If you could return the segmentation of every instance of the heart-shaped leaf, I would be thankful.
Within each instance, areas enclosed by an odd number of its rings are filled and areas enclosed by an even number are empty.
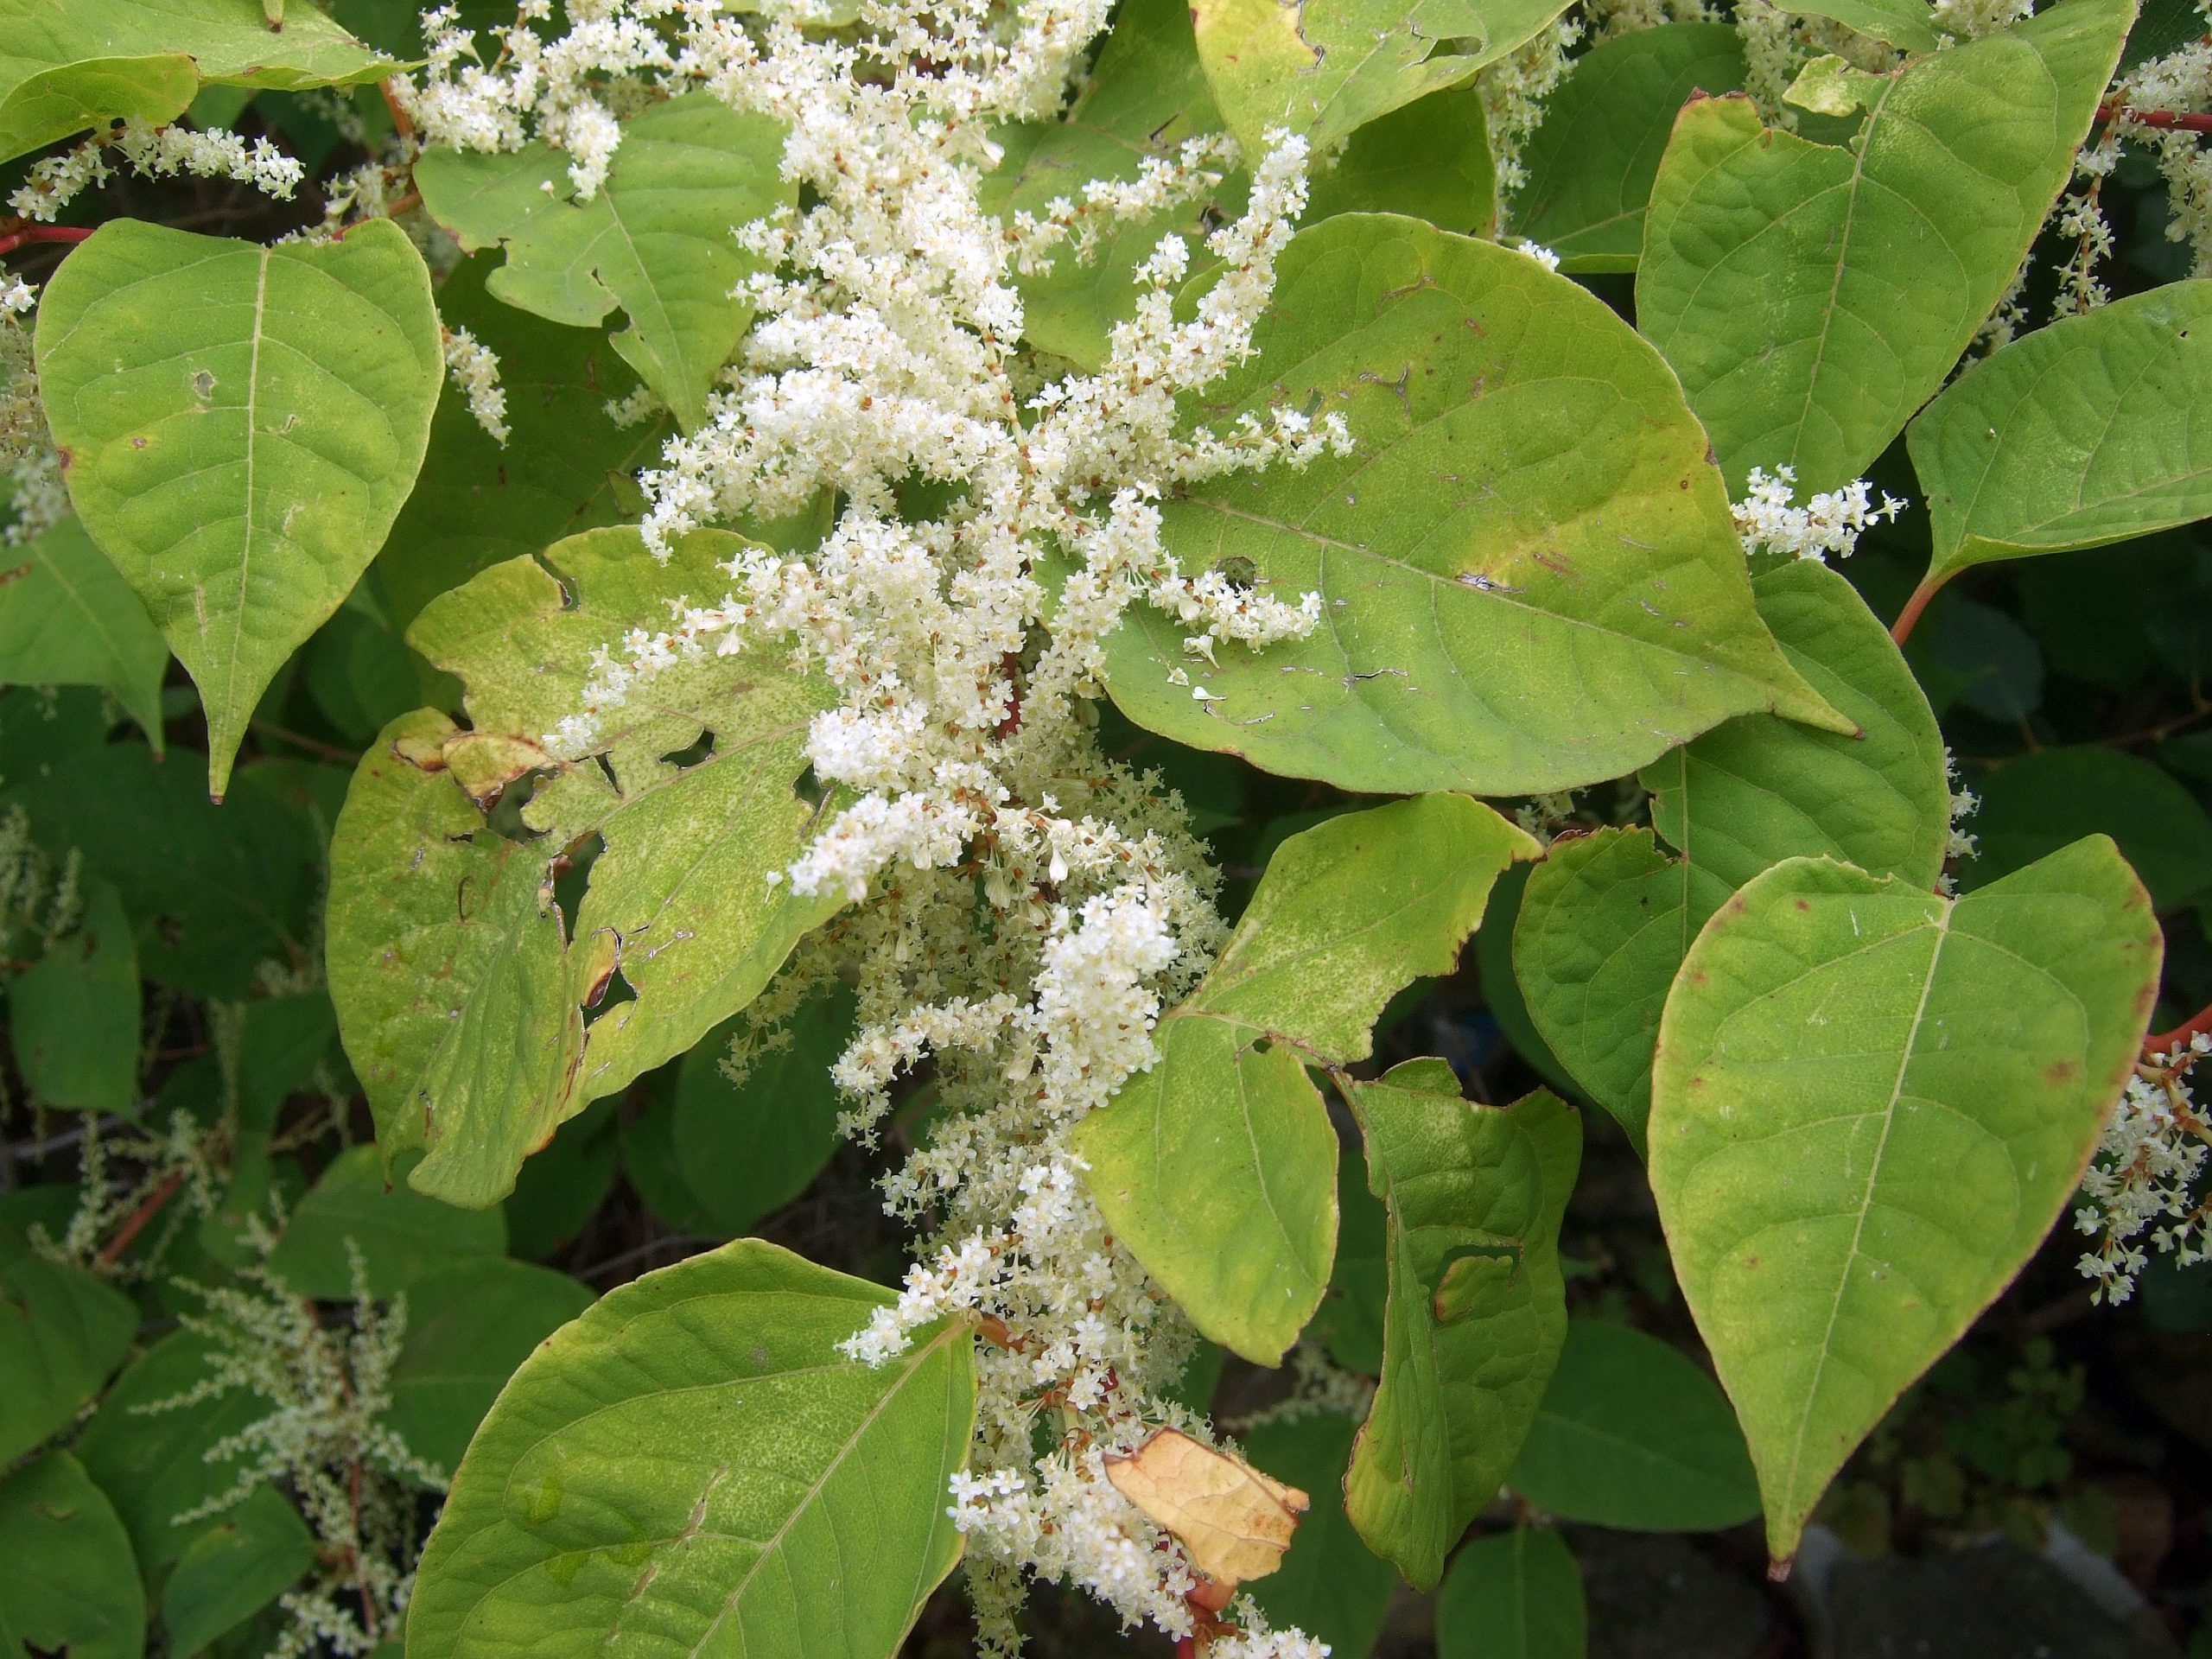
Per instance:
[[[1999,300],[2071,171],[2133,16],[2133,0],[2064,0],[2024,22],[1913,61],[1885,79],[1849,149],[1764,128],[1750,101],[1735,96],[1694,103],[1682,111],[1651,191],[1636,294],[1638,326],[1675,369],[1735,492],[1751,467],[1793,467],[1800,492],[1833,491],[1859,475],[1942,383]]]
[[[282,664],[340,605],[383,543],[422,462],[442,373],[439,328],[425,265],[404,232],[387,220],[359,226],[341,242],[262,247],[125,219],[108,223],[68,257],[47,289],[35,334],[41,391],[73,500],[86,530],[123,574],[199,687],[209,724],[210,791],[220,799],[253,708]]]
[[[1650,1179],[1681,1285],[1746,1434],[1764,1501],[1770,1549],[1786,1560],[1823,1488],[1901,1392],[1962,1334],[2041,1243],[2071,1195],[2137,1052],[2157,992],[2162,946],[2146,895],[2108,840],[2092,836],[1957,900],[1821,859],[1791,859],[1743,887],[1702,930],[1685,961],[1661,1023],[1650,1126]]]

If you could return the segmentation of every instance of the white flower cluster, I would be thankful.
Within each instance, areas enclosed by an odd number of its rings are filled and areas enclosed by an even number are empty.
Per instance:
[[[1795,505],[1795,468],[1783,464],[1770,475],[1755,466],[1747,477],[1745,499],[1731,505],[1736,529],[1748,556],[1771,554],[1825,562],[1827,556],[1849,556],[1864,531],[1903,512],[1907,503],[1885,492],[1878,507],[1872,501],[1872,485],[1861,478],[1839,490],[1817,493],[1802,506]]]
[[[9,200],[13,212],[26,219],[49,223],[85,189],[105,182],[113,175],[105,151],[116,149],[124,165],[143,177],[173,177],[180,175],[243,182],[274,198],[289,200],[305,175],[302,162],[283,155],[264,137],[249,143],[238,134],[224,129],[190,130],[179,126],[157,126],[133,118],[67,151],[37,161]]]
[[[779,120],[803,208],[734,229],[764,268],[743,289],[757,319],[702,427],[669,442],[647,485],[646,539],[657,550],[700,524],[766,522],[834,494],[842,511],[820,545],[790,556],[753,547],[730,561],[727,593],[680,602],[668,628],[640,628],[598,652],[581,708],[545,740],[561,755],[590,753],[602,718],[648,679],[707,652],[784,652],[836,690],[808,735],[814,776],[848,802],[784,879],[858,904],[804,944],[754,1014],[769,1027],[832,974],[857,982],[859,1027],[835,1069],[854,1135],[874,1135],[901,1076],[927,1066],[936,1109],[922,1147],[884,1184],[889,1208],[925,1234],[901,1295],[846,1345],[880,1363],[947,1314],[978,1329],[979,1420],[967,1471],[947,1497],[962,1528],[986,1651],[1011,1652],[1025,1574],[1071,1580],[1174,1637],[1193,1633],[1196,1577],[1180,1547],[1103,1478],[1101,1459],[1169,1424],[1204,1439],[1206,1427],[1166,1395],[1193,1348],[1181,1314],[1112,1237],[1088,1194],[1071,1128],[1154,1058],[1154,1023],[1204,972],[1223,937],[1209,866],[1172,791],[1103,755],[1093,734],[1104,641],[1132,603],[1153,604],[1181,622],[1192,659],[1310,632],[1321,603],[1219,569],[1187,573],[1163,543],[1161,497],[1195,480],[1350,449],[1341,416],[1253,410],[1212,430],[1190,423],[1188,397],[1244,361],[1306,194],[1306,143],[1280,133],[1253,159],[1221,137],[1196,141],[1007,225],[981,206],[1003,124],[1057,116],[1111,0],[861,0],[855,21],[824,34],[788,3],[741,20],[709,0],[570,0],[571,34],[546,42],[523,20],[484,63],[448,16],[435,19],[428,75],[404,99],[429,139],[496,149],[543,137],[570,150],[581,192],[607,156],[588,113],[688,89]],[[1020,276],[1049,259],[1096,257],[1104,229],[1173,206],[1249,162],[1249,207],[1206,238],[1211,283],[1179,309],[1194,250],[1163,236],[1138,270],[1139,296],[1096,372],[1054,378],[1023,350]],[[1319,1647],[1239,1607],[1230,1649],[1255,1659],[1308,1659]]]
[[[2173,1052],[2151,1058],[2130,1077],[2081,1185],[2075,1218],[2078,1230],[2098,1240],[2097,1248],[2079,1258],[2081,1274],[2098,1281],[2094,1300],[2117,1303],[2127,1300],[2150,1256],[2139,1241],[2148,1230],[2150,1244],[2185,1268],[2212,1259],[2212,1198],[2200,1197],[2200,1185],[2212,1153],[2212,1126],[2193,1099],[2188,1081],[2190,1069],[2212,1052],[2212,1036],[2199,1032]]]
[[[505,420],[506,397],[499,378],[499,360],[497,354],[477,340],[467,328],[448,328],[443,336],[443,359],[454,385],[465,393],[472,419],[500,446],[505,447],[511,434]]]
[[[1503,204],[1528,181],[1520,156],[1526,143],[1544,118],[1543,99],[1565,77],[1570,67],[1568,50],[1582,37],[1583,23],[1572,16],[1548,26],[1525,46],[1478,73],[1476,83],[1484,113],[1498,198]]]

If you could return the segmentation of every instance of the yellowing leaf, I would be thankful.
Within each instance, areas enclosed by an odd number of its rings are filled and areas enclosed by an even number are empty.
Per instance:
[[[1177,1429],[1163,1428],[1154,1433],[1135,1453],[1103,1459],[1108,1478],[1116,1489],[1182,1544],[1195,1567],[1218,1586],[1230,1586],[1275,1572],[1309,1500],[1306,1492],[1276,1481],[1233,1456],[1213,1449]]]

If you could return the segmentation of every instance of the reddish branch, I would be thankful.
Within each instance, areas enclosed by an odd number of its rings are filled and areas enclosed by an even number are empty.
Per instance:
[[[2157,110],[2140,110],[2108,103],[2100,106],[2097,114],[2098,120],[2109,120],[2117,117],[2136,124],[2159,129],[2212,134],[2212,113],[2198,113]]]
[[[115,1262],[177,1191],[183,1181],[182,1173],[177,1172],[166,1176],[155,1186],[100,1252],[99,1261],[104,1265]]]
[[[1900,646],[1905,642],[1926,607],[1938,589],[1938,584],[1924,581],[1913,593],[1891,629],[1892,639]]]
[[[15,251],[27,245],[43,243],[73,244],[83,241],[92,234],[92,228],[52,226],[32,226],[0,238],[0,256]]]
[[[2185,1046],[2192,1038],[2201,1033],[2212,1034],[2212,1007],[2207,1007],[2182,1024],[2166,1032],[2150,1034],[2144,1040],[2142,1051],[2146,1057],[2172,1052]]]

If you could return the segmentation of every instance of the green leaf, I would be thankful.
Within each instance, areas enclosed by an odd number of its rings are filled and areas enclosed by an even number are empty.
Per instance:
[[[36,962],[16,978],[8,993],[10,1036],[22,1080],[35,1101],[51,1108],[137,1116],[141,1009],[137,961],[130,924],[112,885],[96,879],[85,887],[83,918],[78,929],[54,941]]]
[[[2212,820],[2195,795],[2153,762],[2119,750],[2087,747],[2039,751],[2014,758],[1975,780],[1981,806],[1966,825],[1980,843],[1980,857],[1961,862],[1958,882],[1962,890],[1975,891],[2084,836],[2101,832],[2112,836],[2162,912],[2194,904],[2212,889]]]
[[[1470,1541],[1456,1556],[1436,1604],[1438,1659],[1584,1659],[1586,1650],[1586,1605],[1580,1574],[1563,1539],[1551,1528],[1525,1527]]]
[[[259,963],[273,959],[289,972],[308,963],[312,908],[319,891],[321,849],[311,812],[294,798],[289,773],[263,762],[239,773],[231,800],[219,808],[209,804],[202,756],[179,750],[159,760],[143,742],[123,741],[74,749],[9,779],[9,799],[24,809],[41,847],[78,850],[86,873],[113,884],[137,929],[138,964],[148,978],[196,995],[238,999],[251,994]]]
[[[1848,730],[1788,665],[1758,618],[1719,475],[1670,372],[1606,305],[1522,254],[1394,217],[1346,214],[1300,232],[1281,259],[1274,306],[1256,331],[1257,356],[1205,406],[1211,423],[1284,404],[1343,413],[1358,448],[1353,456],[1217,480],[1162,505],[1164,537],[1188,570],[1246,557],[1278,596],[1319,591],[1325,607],[1316,635],[1255,653],[1238,645],[1189,674],[1215,701],[1168,683],[1185,657],[1183,625],[1145,606],[1135,608],[1108,645],[1108,689],[1136,723],[1193,747],[1239,753],[1265,769],[1376,793],[1450,789],[1494,796],[1562,788],[1618,776],[1731,715],[1769,709]]]
[[[1821,1490],[1901,1391],[1961,1335],[2037,1248],[2071,1194],[2139,1044],[2156,993],[2162,946],[2146,895],[2107,839],[2093,836],[1956,901],[1823,860],[1794,859],[1767,872],[1733,897],[1693,944],[1662,1020],[1650,1130],[1650,1179],[1681,1283],[1751,1446],[1776,1558],[1788,1558]]]
[[[1762,574],[1754,584],[1761,616],[1781,642],[1794,667],[1859,728],[1853,736],[1819,731],[1762,715],[1728,722],[1643,769],[1638,779],[1653,794],[1653,822],[1660,836],[1685,856],[1704,893],[1697,925],[1732,891],[1786,856],[1822,855],[1931,887],[1941,871],[1949,834],[1950,798],[1944,747],[1934,715],[1897,645],[1846,579],[1817,562],[1800,560]]]
[[[1759,1512],[1759,1491],[1742,1433],[1726,1401],[1709,1376],[1676,1348],[1632,1327],[1607,1320],[1580,1319],[1568,1322],[1564,1347],[1534,1424],[1506,1480],[1512,1489],[1538,1508],[1565,1521],[1621,1529],[1674,1532],[1719,1529],[1749,1520]]]
[[[1696,931],[1736,887],[1785,857],[1826,855],[1929,887],[1940,874],[1949,831],[1949,793],[1942,740],[1916,680],[1884,628],[1842,576],[1812,561],[1794,561],[1762,574],[1753,584],[1760,613],[1799,673],[1859,728],[1848,737],[1759,715],[1726,722],[1642,770],[1657,831],[1678,853],[1670,859],[1641,830],[1610,830],[1556,845],[1530,875],[1515,936],[1515,970],[1535,1027],[1581,1086],[1619,1120],[1640,1150],[1643,1144],[1652,1052],[1668,988]]]
[[[268,1415],[268,1404],[246,1390],[231,1390],[155,1410],[157,1402],[175,1402],[212,1377],[209,1344],[195,1332],[179,1330],[151,1345],[120,1373],[86,1426],[75,1450],[89,1473],[112,1498],[143,1572],[151,1580],[188,1549],[203,1522],[177,1526],[174,1518],[200,1507],[231,1490],[239,1471],[235,1463],[207,1461],[202,1453]]]
[[[531,1157],[518,1174],[515,1190],[502,1206],[507,1220],[510,1252],[529,1261],[544,1261],[579,1233],[605,1199],[612,1185],[619,1162],[620,1139],[613,1101],[596,1103],[563,1124],[550,1144]]]
[[[1538,864],[1518,864],[1502,874],[1493,891],[1474,945],[1484,1005],[1496,1020],[1507,1044],[1555,1093],[1579,1097],[1586,1094],[1536,1030],[1513,968],[1515,931],[1529,876]]]
[[[1797,15],[1828,18],[1868,37],[1911,53],[1932,53],[1945,42],[1933,22],[1932,9],[1926,0],[1794,0],[1781,10]]]
[[[414,175],[428,212],[470,251],[500,245],[508,257],[487,281],[493,296],[560,324],[595,327],[620,307],[629,325],[613,337],[613,346],[689,430],[704,421],[706,397],[751,320],[752,306],[732,291],[760,266],[732,239],[731,230],[795,202],[795,188],[780,175],[784,128],[768,117],[737,111],[701,92],[652,105],[628,118],[606,181],[588,201],[576,197],[569,155],[541,142],[511,153],[486,154],[435,146],[416,164]]]
[[[422,1561],[408,1624],[409,1651],[422,1659],[480,1659],[525,1650],[547,1659],[683,1651],[794,1659],[888,1659],[959,1554],[959,1536],[945,1513],[947,1483],[966,1457],[976,1400],[970,1339],[963,1325],[941,1325],[880,1369],[842,1360],[836,1347],[893,1294],[748,1239],[650,1274],[618,1289],[546,1343],[517,1373],[472,1444]]]
[[[566,1274],[500,1257],[489,1255],[418,1277],[407,1287],[408,1318],[404,1346],[392,1370],[391,1408],[385,1421],[416,1455],[448,1471],[457,1467],[471,1438],[506,1382],[541,1342],[590,1307],[594,1299],[588,1287]]]
[[[1911,424],[1907,443],[1931,514],[1934,551],[1922,596],[1967,568],[1988,562],[2098,546],[2148,534],[2212,515],[2212,441],[2176,412],[2188,408],[2212,367],[2212,279],[2161,286],[2026,334],[1963,373]]]
[[[0,1652],[69,1656],[67,1659],[139,1659],[145,1648],[146,1605],[127,1538],[108,1500],[71,1456],[56,1451],[0,1478],[0,1556],[9,1566],[0,1576]]]
[[[1282,7],[1272,0],[1197,0],[1192,9],[1200,59],[1227,123],[1249,157],[1265,153],[1267,130],[1281,126],[1303,135],[1322,149],[1370,122],[1429,93],[1460,84],[1532,40],[1565,9],[1554,0],[1306,0],[1301,6]]]
[[[1341,1491],[1356,1427],[1351,1417],[1325,1410],[1292,1421],[1265,1421],[1242,1433],[1244,1452],[1256,1467],[1310,1495],[1310,1507],[1301,1516],[1278,1570],[1245,1587],[1276,1629],[1296,1628],[1330,1645],[1332,1659],[1364,1659],[1382,1633],[1397,1576],[1391,1566],[1369,1550],[1346,1518]]]
[[[297,1513],[273,1485],[261,1485],[238,1503],[201,1528],[178,1560],[162,1591],[161,1614],[171,1655],[188,1659],[276,1600],[314,1565],[315,1541]]]
[[[2065,180],[2107,82],[2134,10],[2131,0],[2064,0],[2025,22],[1910,62],[1890,79],[1848,149],[1763,128],[1750,101],[1734,96],[1694,104],[1681,113],[1651,193],[1636,296],[1639,326],[1674,366],[1736,493],[1751,467],[1794,467],[1800,497],[1836,488],[1859,475],[1942,383],[2002,295]]]
[[[361,1254],[366,1294],[388,1300],[429,1274],[470,1257],[498,1259],[505,1247],[505,1225],[498,1212],[461,1209],[415,1191],[404,1182],[387,1183],[385,1160],[374,1146],[359,1146],[340,1154],[296,1209],[268,1262],[269,1271],[296,1294],[324,1300],[348,1300],[355,1294],[348,1242]]]
[[[368,1093],[387,1152],[423,1144],[430,1152],[412,1179],[423,1192],[477,1205],[505,1195],[522,1160],[575,1110],[690,1048],[758,994],[800,937],[838,907],[771,883],[810,839],[817,810],[797,795],[806,726],[825,694],[759,653],[691,660],[642,686],[604,724],[598,755],[558,762],[541,747],[546,734],[582,707],[592,652],[642,623],[660,626],[671,600],[727,585],[719,566],[742,543],[720,531],[685,537],[665,564],[649,557],[636,530],[591,531],[547,550],[559,578],[527,557],[491,569],[433,603],[417,620],[410,641],[467,684],[467,730],[427,709],[388,728],[358,772],[333,848],[328,961],[348,1054]],[[551,897],[556,862],[596,837],[601,845],[582,900],[565,919]],[[483,808],[526,775],[537,777],[517,841],[496,831]],[[618,973],[634,995],[584,1020]],[[671,761],[707,736],[712,713],[710,753],[683,765]]]
[[[99,0],[96,5],[55,4],[54,0],[0,0],[0,161],[8,160],[92,127],[129,118],[163,125],[185,111],[203,84],[295,90],[377,81],[399,69],[318,13],[302,7],[280,32],[272,30],[257,0]]]
[[[1155,1036],[1160,1058],[1076,1129],[1090,1190],[1114,1234],[1178,1301],[1202,1334],[1261,1363],[1275,1364],[1315,1312],[1327,1284],[1336,1242],[1336,1135],[1306,1066],[1341,1067],[1370,1053],[1370,1028],[1393,993],[1414,978],[1451,971],[1499,870],[1533,843],[1491,810],[1463,797],[1435,794],[1337,817],[1288,840],[1279,849],[1229,944],[1190,998],[1162,1016]]]
[[[129,1297],[80,1267],[40,1255],[20,1229],[0,1226],[0,1464],[21,1456],[67,1425],[125,1358],[138,1329],[139,1311]]]
[[[404,232],[383,219],[356,227],[342,242],[289,244],[271,249],[123,219],[105,226],[67,258],[47,288],[35,335],[42,396],[73,502],[87,531],[121,571],[199,687],[209,724],[212,793],[220,799],[248,720],[279,666],[340,604],[382,543],[421,466],[442,372],[439,331],[425,265]]]
[[[112,693],[144,730],[157,754],[163,742],[160,690],[169,652],[137,596],[73,516],[54,524],[22,547],[22,562],[0,581],[0,684],[72,684],[96,686]]]
[[[422,474],[375,564],[395,621],[404,627],[433,599],[495,564],[540,552],[567,536],[636,517],[634,473],[656,460],[672,424],[664,412],[623,429],[607,414],[606,404],[635,383],[601,333],[547,321],[492,298],[485,287],[499,258],[488,252],[463,261],[439,285],[436,300],[447,327],[465,329],[500,358],[510,441],[502,448],[479,426],[461,397],[444,398],[435,413]]]
[[[1451,1548],[1497,1491],[1535,1416],[1567,1324],[1556,1237],[1581,1151],[1580,1123],[1572,1108],[1541,1090],[1503,1110],[1466,1103],[1448,1065],[1425,1058],[1397,1066],[1378,1083],[1350,1084],[1344,1090],[1365,1135],[1371,1185],[1389,1208],[1390,1283],[1381,1379],[1344,1482],[1348,1513],[1362,1536],[1421,1590],[1436,1586]]]
[[[1332,162],[1316,168],[1303,221],[1310,225],[1338,213],[1357,212],[1389,213],[1424,219],[1445,230],[1484,237],[1495,235],[1497,219],[1497,181],[1481,90],[1469,84],[1431,93],[1359,128]]]
[[[1222,124],[1198,63],[1187,0],[1131,0],[1105,40],[1090,79],[1059,120],[1014,124],[994,135],[1007,152],[1000,166],[983,178],[981,199],[985,210],[1009,220],[1024,211],[1042,219],[1054,198],[1078,199],[1087,181],[1130,176],[1147,160],[1170,160],[1189,139],[1220,130]],[[1179,232],[1195,245],[1202,242],[1211,213],[1241,212],[1243,186],[1240,176],[1166,214],[1106,226],[1092,257],[1079,263],[1069,249],[1055,252],[1050,270],[1017,276],[1024,307],[1024,337],[1032,346],[1094,371],[1106,359],[1110,327],[1131,314],[1138,289],[1134,273],[1163,234]]]
[[[828,1073],[852,1034],[855,1006],[852,995],[841,989],[808,1003],[793,1017],[790,1045],[760,1058],[742,1085],[733,1085],[721,1071],[729,1029],[719,1028],[683,1058],[677,1074],[671,1129],[675,1163],[714,1230],[727,1238],[745,1235],[762,1217],[800,1196],[825,1166],[839,1142],[836,1124],[842,1103]]]
[[[1669,23],[1603,41],[1575,60],[1566,80],[1545,99],[1545,117],[1522,151],[1528,181],[1512,200],[1515,231],[1553,250],[1569,273],[1634,270],[1643,244],[1645,207],[1678,113],[1695,92],[1719,94],[1740,88],[1745,76],[1744,53],[1737,30],[1727,23]]]
[[[1640,1153],[1645,1147],[1652,1059],[1666,993],[1703,917],[1689,911],[1691,881],[1687,866],[1659,848],[1649,830],[1605,828],[1592,835],[1554,843],[1527,879],[1513,940],[1512,969],[1538,1033],[1582,1090],[1618,1120]]]

